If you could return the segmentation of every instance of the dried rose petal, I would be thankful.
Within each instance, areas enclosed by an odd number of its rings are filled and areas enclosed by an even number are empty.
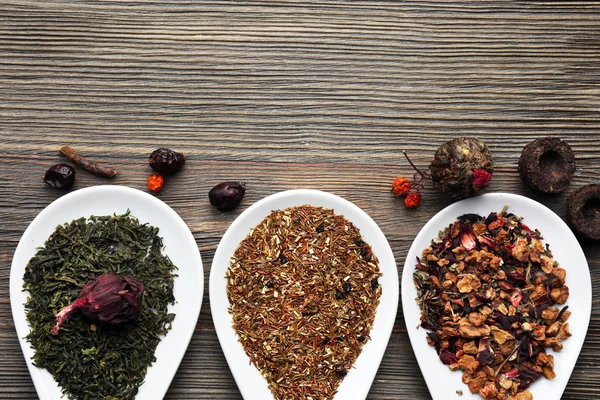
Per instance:
[[[516,308],[518,307],[523,297],[523,293],[522,293],[521,289],[515,288],[511,294],[510,299],[511,304]]]
[[[475,248],[477,243],[476,240],[475,236],[472,231],[472,230],[465,228],[467,227],[462,226],[461,229],[460,241],[463,246],[467,251],[471,250]]]
[[[519,377],[520,375],[518,368],[515,367],[506,372],[506,377],[509,378],[513,379]]]
[[[458,360],[455,354],[449,351],[443,351],[439,356],[439,357],[443,364],[448,365],[452,364],[457,362]]]

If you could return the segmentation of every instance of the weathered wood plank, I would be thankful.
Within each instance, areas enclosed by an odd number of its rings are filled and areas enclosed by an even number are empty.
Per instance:
[[[189,225],[202,253],[207,278],[218,240],[237,215],[252,203],[279,190],[314,187],[341,195],[367,211],[384,230],[402,273],[405,255],[420,226],[448,203],[428,186],[420,209],[408,210],[388,193],[393,177],[412,173],[400,153],[407,149],[416,163],[426,167],[439,143],[458,135],[472,135],[484,140],[493,152],[497,170],[488,191],[505,191],[533,197],[563,216],[566,194],[550,197],[532,193],[521,185],[516,168],[521,149],[533,138],[552,135],[568,140],[577,155],[578,169],[571,188],[598,181],[600,149],[600,2],[406,1],[199,1],[60,1],[0,0],[0,215],[0,398],[31,399],[36,397],[15,334],[8,296],[8,280],[12,255],[23,231],[40,210],[62,194],[44,185],[40,178],[47,167],[64,159],[57,149],[67,143],[84,154],[115,166],[121,173],[111,182],[79,171],[75,189],[108,182],[143,189],[149,172],[147,156],[156,146],[169,146],[185,152],[190,159],[184,171],[172,178],[158,196],[175,209]],[[207,285],[201,314],[190,346],[166,398],[170,399],[241,399],[219,346],[211,320]],[[430,397],[410,348],[400,306],[390,343],[368,399],[426,399]],[[583,400],[600,398],[596,353],[600,350],[600,300],[594,299],[587,341],[563,398]],[[207,192],[215,183],[233,178],[249,181],[249,189],[241,208],[229,214],[218,213],[208,205]],[[587,243],[583,245],[590,264],[594,291],[600,290],[600,247]]]

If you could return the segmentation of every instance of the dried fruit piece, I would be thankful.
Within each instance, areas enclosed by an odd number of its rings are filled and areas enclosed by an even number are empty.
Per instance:
[[[75,311],[79,311],[84,315],[96,321],[112,325],[118,324],[138,318],[139,310],[144,290],[144,285],[128,276],[123,276],[112,273],[105,273],[88,282],[82,289],[77,299],[70,305],[62,309],[56,316],[57,321],[55,325],[51,330],[53,334],[57,334],[61,326],[68,317]]]
[[[70,188],[74,184],[76,172],[72,166],[63,163],[59,163],[49,168],[46,172],[43,179],[45,183],[55,188],[66,189]]]
[[[246,186],[244,182],[222,182],[211,189],[208,194],[210,203],[221,211],[227,211],[236,208],[241,202],[245,194]]]
[[[167,148],[158,148],[151,153],[149,159],[149,164],[152,169],[159,173],[164,174],[168,174],[173,173],[181,169],[185,163],[186,160],[184,154],[172,150]]]
[[[575,169],[575,158],[571,148],[567,143],[557,138],[549,137],[534,140],[524,148],[519,161],[519,172],[523,183],[533,190],[545,193],[557,193],[561,192],[568,186],[574,175]]]
[[[570,194],[566,204],[566,218],[567,222],[573,231],[584,238],[592,240],[600,240],[600,186],[595,184],[589,184],[577,189]]]
[[[443,144],[439,147],[429,168],[433,186],[447,195],[450,199],[455,200],[473,196],[488,186],[493,172],[493,166],[492,155],[485,143],[477,139],[469,137],[459,137]]]

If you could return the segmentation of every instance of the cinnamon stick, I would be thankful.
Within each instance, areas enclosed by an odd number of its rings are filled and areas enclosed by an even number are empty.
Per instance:
[[[64,146],[60,148],[61,153],[62,153],[74,163],[80,166],[86,170],[100,176],[107,177],[111,177],[115,176],[118,172],[118,170],[111,167],[101,165],[93,161],[83,157],[75,152],[70,146]]]

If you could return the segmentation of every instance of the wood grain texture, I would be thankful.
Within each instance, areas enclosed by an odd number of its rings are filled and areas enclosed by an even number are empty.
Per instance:
[[[394,176],[411,174],[400,152],[407,149],[416,163],[427,166],[438,144],[457,135],[473,135],[485,141],[493,151],[496,169],[489,191],[503,191],[531,196],[563,216],[566,194],[550,197],[532,193],[521,185],[516,168],[521,149],[533,138],[550,135],[567,139],[576,153],[578,168],[570,189],[600,180],[600,2],[582,1],[280,1],[56,1],[0,0],[0,290],[0,399],[35,399],[36,395],[17,341],[9,305],[8,280],[13,251],[28,223],[49,203],[63,194],[41,183],[43,172],[54,163],[65,160],[57,150],[67,143],[84,155],[115,166],[121,173],[110,182],[79,170],[74,189],[107,183],[145,189],[148,154],[159,145],[183,151],[189,157],[185,170],[168,181],[159,197],[176,210],[189,225],[202,253],[206,279],[219,238],[238,214],[254,202],[277,191],[301,187],[328,190],[357,204],[374,218],[391,242],[400,274],[412,239],[425,222],[448,203],[428,187],[421,207],[411,212],[388,194]],[[167,395],[167,399],[237,399],[241,398],[219,347],[209,311],[208,288],[192,342]],[[400,307],[390,343],[368,399],[430,399],[409,343]],[[600,399],[598,352],[600,348],[600,300],[595,299],[586,342],[563,399]],[[206,193],[215,183],[231,179],[247,180],[250,186],[241,208],[225,215],[209,207]],[[600,246],[587,243],[583,247],[589,261],[594,292],[600,290]]]

